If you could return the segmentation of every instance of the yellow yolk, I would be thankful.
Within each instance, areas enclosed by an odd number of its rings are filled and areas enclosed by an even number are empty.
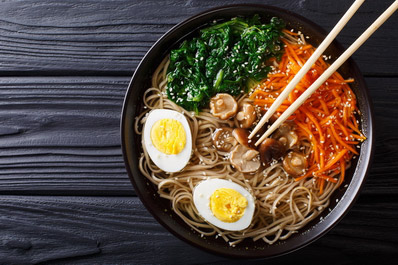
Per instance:
[[[186,134],[182,124],[178,121],[174,119],[160,119],[152,126],[150,135],[153,145],[161,152],[168,155],[180,153],[184,148],[186,143]]]
[[[233,189],[225,188],[221,188],[214,191],[210,198],[210,208],[213,213],[215,217],[224,222],[232,223],[238,221],[243,215],[248,203],[247,199],[243,196],[237,191]]]

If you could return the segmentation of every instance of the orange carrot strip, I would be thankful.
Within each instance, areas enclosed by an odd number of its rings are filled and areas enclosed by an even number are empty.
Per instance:
[[[354,154],[358,155],[358,152],[350,146],[342,141],[341,139],[336,132],[333,126],[331,126],[331,130],[336,140],[347,149],[354,153]]]
[[[323,174],[316,177],[319,178],[326,180],[327,181],[329,181],[335,183],[339,182],[336,180],[336,179]]]
[[[340,172],[340,176],[338,184],[339,187],[343,182],[345,177],[345,163],[344,159],[340,159],[340,168],[341,168]]]
[[[320,195],[324,194],[323,193],[324,187],[325,179],[321,179],[320,182]]]
[[[348,151],[347,149],[344,149],[338,153],[334,158],[335,159],[330,160],[325,167],[320,170],[317,171],[313,173],[316,175],[318,175],[320,173],[327,171],[329,169],[343,157]]]

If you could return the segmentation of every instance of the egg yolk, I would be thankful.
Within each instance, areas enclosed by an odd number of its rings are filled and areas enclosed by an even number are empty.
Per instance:
[[[248,204],[247,200],[242,194],[237,191],[233,189],[225,188],[221,188],[214,191],[210,198],[210,208],[213,213],[215,217],[224,222],[232,223],[238,221],[244,214],[244,212]]]
[[[177,154],[181,152],[184,148],[186,143],[186,134],[182,124],[178,121],[174,119],[160,119],[152,126],[150,136],[152,142],[156,149],[163,153],[168,155]]]

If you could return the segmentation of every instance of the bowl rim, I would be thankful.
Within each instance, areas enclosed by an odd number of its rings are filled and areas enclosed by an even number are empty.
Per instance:
[[[122,153],[127,173],[136,193],[145,207],[158,222],[172,234],[181,240],[204,251],[229,258],[268,258],[281,256],[298,250],[310,244],[323,236],[339,223],[352,207],[357,199],[361,189],[364,185],[369,172],[374,152],[374,118],[373,105],[368,88],[361,72],[352,57],[347,60],[352,68],[352,71],[359,73],[361,94],[366,103],[365,107],[368,114],[367,119],[368,132],[366,153],[360,155],[364,159],[363,164],[365,167],[355,169],[353,176],[358,175],[358,181],[349,193],[345,191],[343,196],[347,201],[340,210],[338,214],[328,215],[333,220],[329,220],[326,228],[321,228],[319,232],[314,236],[306,240],[302,243],[288,250],[280,251],[275,254],[268,255],[266,249],[258,252],[251,252],[247,255],[241,252],[229,252],[209,247],[199,244],[191,240],[186,236],[171,228],[149,204],[144,198],[143,192],[139,189],[134,176],[132,168],[130,166],[127,155],[127,144],[125,131],[126,127],[127,105],[133,91],[132,86],[134,80],[140,68],[145,62],[151,52],[165,40],[170,35],[185,25],[202,17],[211,14],[221,12],[229,9],[250,8],[261,8],[263,13],[266,10],[283,13],[287,14],[310,25],[316,31],[325,36],[327,35],[326,31],[316,23],[292,11],[273,6],[260,4],[234,4],[215,7],[196,14],[178,23],[162,35],[151,47],[145,54],[136,68],[129,83],[124,99],[122,108],[120,124]],[[344,51],[343,46],[335,39],[332,44],[340,51]],[[353,181],[354,180],[350,180],[350,188]],[[194,28],[191,32],[196,30]]]

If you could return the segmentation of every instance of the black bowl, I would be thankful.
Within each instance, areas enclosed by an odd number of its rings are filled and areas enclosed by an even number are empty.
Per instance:
[[[138,160],[141,150],[141,137],[135,134],[133,127],[135,116],[141,111],[143,91],[150,87],[150,79],[153,72],[164,57],[184,39],[193,35],[201,28],[214,20],[226,20],[238,16],[251,16],[257,13],[266,18],[275,16],[283,19],[287,24],[287,28],[293,28],[302,32],[310,37],[309,42],[316,46],[325,38],[326,34],[322,28],[305,18],[292,12],[269,6],[261,5],[233,5],[215,8],[192,17],[172,28],[155,43],[142,60],[135,72],[129,85],[124,102],[121,120],[121,135],[123,154],[128,174],[136,192],[146,207],[157,220],[161,224],[177,237],[195,246],[207,251],[229,257],[252,258],[269,257],[285,254],[298,249],[321,237],[342,219],[354,202],[367,174],[372,156],[373,136],[373,122],[371,104],[367,88],[362,75],[353,60],[349,59],[339,70],[345,77],[353,77],[355,81],[352,86],[358,100],[362,130],[367,137],[366,141],[361,144],[360,154],[354,161],[341,188],[332,195],[330,206],[321,215],[288,239],[272,245],[267,244],[261,240],[255,242],[247,240],[233,247],[220,238],[203,238],[191,229],[172,211],[170,201],[160,198],[155,187],[141,174],[138,168]],[[332,56],[332,60],[340,55],[344,49],[335,40],[325,53]]]

